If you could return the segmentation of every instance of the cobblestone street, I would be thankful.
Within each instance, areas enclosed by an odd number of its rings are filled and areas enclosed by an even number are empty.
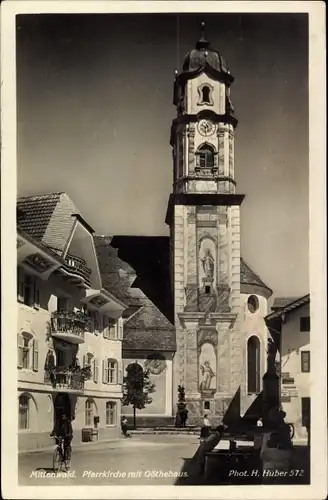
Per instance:
[[[41,477],[46,473],[52,472],[52,451],[25,454],[19,455],[19,485],[64,485],[68,484],[81,485],[105,485],[109,484],[118,485],[148,484],[152,485],[163,484],[168,485],[176,483],[176,476],[172,472],[178,473],[182,467],[184,459],[192,457],[198,446],[199,442],[196,436],[184,436],[180,437],[164,436],[144,436],[140,438],[134,438],[117,442],[103,443],[73,449],[71,469],[72,477]],[[110,471],[119,477],[97,477],[97,473],[102,473]],[[155,473],[163,477],[151,477]],[[168,473],[166,478],[160,473]]]

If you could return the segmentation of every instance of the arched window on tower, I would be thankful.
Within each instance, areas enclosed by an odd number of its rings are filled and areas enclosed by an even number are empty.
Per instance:
[[[207,86],[203,86],[201,90],[202,94],[202,103],[210,104],[211,103],[210,96],[210,88]]]
[[[260,391],[260,342],[257,336],[252,336],[248,339],[247,346],[247,394],[258,394]]]
[[[214,102],[213,101],[213,93],[214,87],[213,87],[209,84],[204,84],[200,85],[197,90],[198,90],[198,100],[197,105],[201,106],[204,105],[208,105],[213,106]]]
[[[206,144],[202,146],[201,146],[198,151],[199,155],[199,164],[200,168],[205,168],[209,169],[214,167],[214,151],[213,149],[210,145]]]

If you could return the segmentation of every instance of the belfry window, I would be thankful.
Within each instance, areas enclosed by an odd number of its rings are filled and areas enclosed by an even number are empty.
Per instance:
[[[208,105],[213,106],[214,102],[213,101],[213,92],[214,88],[211,85],[207,84],[203,84],[198,87],[198,100],[197,104],[200,106],[204,105]]]
[[[214,152],[212,147],[208,145],[204,145],[199,148],[199,166],[202,168],[213,168],[214,166]]]
[[[260,344],[259,340],[257,336],[252,336],[248,339],[247,346],[247,394],[258,394],[260,391]]]
[[[201,90],[202,94],[202,103],[210,104],[211,103],[210,96],[210,88],[208,86],[204,86]]]

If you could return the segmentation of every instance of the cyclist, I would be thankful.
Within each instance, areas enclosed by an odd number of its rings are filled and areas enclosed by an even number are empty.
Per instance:
[[[70,419],[68,418],[66,414],[62,414],[61,420],[58,420],[55,424],[54,428],[50,436],[55,437],[56,443],[59,446],[61,439],[63,442],[63,459],[65,462],[70,459],[71,451],[71,443],[73,436],[73,431]]]

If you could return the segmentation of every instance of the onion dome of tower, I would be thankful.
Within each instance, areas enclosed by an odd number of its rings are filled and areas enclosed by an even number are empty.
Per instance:
[[[201,23],[201,34],[199,39],[196,44],[196,47],[189,52],[185,57],[183,65],[183,72],[193,72],[198,70],[208,65],[218,72],[222,72],[228,74],[230,74],[225,61],[218,51],[210,47],[210,43],[207,39],[205,33],[205,23]]]

